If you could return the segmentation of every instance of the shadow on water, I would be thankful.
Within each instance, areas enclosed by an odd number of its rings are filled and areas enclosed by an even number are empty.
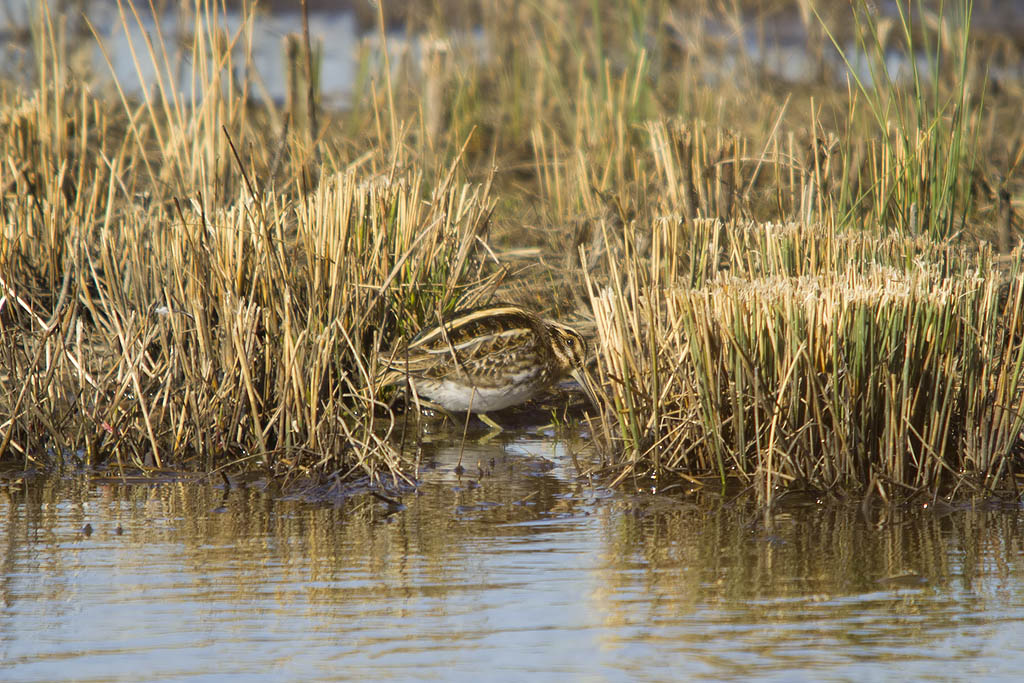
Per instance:
[[[281,498],[258,486],[225,488],[221,483],[179,481],[128,485],[101,480],[7,482],[0,490],[0,671],[21,680],[141,678],[230,674],[271,678],[427,678],[479,675],[506,678],[541,672],[605,678],[731,677],[868,676],[950,677],[1018,671],[1023,661],[1016,645],[1024,635],[1024,552],[1020,510],[877,510],[869,521],[858,508],[793,506],[766,520],[749,507],[722,501],[612,494],[579,481],[566,443],[521,436],[483,444],[441,439],[423,445],[421,489],[401,497],[401,510],[367,494],[324,505]]]

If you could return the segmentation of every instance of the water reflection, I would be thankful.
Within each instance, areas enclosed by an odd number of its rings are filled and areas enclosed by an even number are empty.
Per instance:
[[[138,484],[36,481],[0,488],[0,674],[21,680],[143,678],[221,674],[274,678],[518,678],[532,673],[604,678],[783,678],[802,670],[806,677],[942,677],[1009,674],[1020,670],[1023,608],[1021,510],[892,510],[866,521],[858,508],[793,507],[766,520],[744,506],[719,500],[681,501],[607,494],[579,483],[565,446],[541,440],[484,445],[441,442],[424,447],[422,490],[403,497],[401,512],[368,495],[324,505],[284,499],[258,486],[225,490],[218,480]]]
[[[898,661],[894,674],[947,676],[950,661],[973,666],[985,655],[984,670],[1007,670],[1006,653],[993,644],[980,651],[970,649],[998,631],[1003,645],[1020,636],[1022,555],[1019,512],[969,510],[940,514],[897,510],[880,525],[866,523],[857,510],[806,508],[776,516],[766,528],[740,510],[722,510],[710,515],[700,509],[646,512],[641,505],[633,514],[619,516],[607,564],[603,569],[608,623],[614,626],[613,641],[623,648],[638,640],[651,641],[701,664],[691,675],[701,672],[713,677],[777,673],[808,665],[878,676]]]

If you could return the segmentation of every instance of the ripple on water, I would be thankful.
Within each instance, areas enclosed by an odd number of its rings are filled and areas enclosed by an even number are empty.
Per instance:
[[[513,678],[560,675],[575,679],[758,678],[937,678],[1014,675],[1024,664],[1016,646],[1024,640],[1024,576],[1020,511],[965,510],[941,515],[897,510],[882,528],[865,522],[858,511],[808,506],[765,521],[739,505],[702,504],[594,491],[577,482],[565,448],[550,442],[517,441],[463,449],[439,444],[419,494],[404,495],[402,512],[389,513],[379,500],[356,498],[336,506],[274,499],[261,490],[224,490],[199,484],[119,485],[42,482],[1,495],[0,676],[22,680],[202,677],[214,672],[251,678]],[[469,478],[454,471],[468,453],[486,471]]]

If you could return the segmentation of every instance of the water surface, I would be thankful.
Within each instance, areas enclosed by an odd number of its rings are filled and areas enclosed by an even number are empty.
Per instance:
[[[402,496],[403,510],[368,495],[311,504],[258,486],[227,488],[218,479],[139,484],[83,479],[17,481],[0,489],[0,677],[21,680],[149,680],[198,677],[285,679],[492,679],[650,680],[709,679],[863,680],[1012,678],[1024,668],[1024,558],[1020,508],[861,510],[806,502],[765,519],[743,505],[711,495],[672,499],[609,493],[577,480],[568,446],[546,440],[426,446],[422,490]]]

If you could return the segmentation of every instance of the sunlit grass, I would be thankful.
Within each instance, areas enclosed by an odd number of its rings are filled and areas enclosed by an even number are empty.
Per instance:
[[[202,44],[205,35],[219,35],[210,13],[197,16],[195,94],[191,104],[180,97],[181,86],[158,80],[159,91],[136,103],[124,96],[112,105],[75,92],[71,82],[12,103],[4,112],[3,153],[9,161],[0,260],[2,266],[4,383],[0,398],[5,418],[0,456],[21,458],[26,465],[66,464],[259,469],[271,474],[364,475],[397,483],[416,470],[391,441],[387,410],[380,418],[372,392],[379,350],[439,312],[478,298],[491,286],[481,245],[493,204],[488,186],[458,183],[455,164],[427,185],[423,171],[407,167],[377,173],[361,164],[321,173],[315,187],[302,192],[302,177],[278,186],[265,182],[272,158],[247,142],[266,137],[233,85],[219,82],[230,55],[218,38]],[[309,160],[293,148],[294,172],[300,176]],[[160,64],[167,60],[161,46],[149,46],[149,57]]]
[[[1018,260],[1006,275],[992,269],[986,255],[951,254],[943,247],[897,237],[880,242],[857,236],[821,239],[821,228],[803,225],[728,225],[710,222],[698,225],[712,243],[734,245],[721,253],[720,272],[693,287],[687,271],[665,275],[666,252],[655,250],[650,260],[628,262],[612,285],[592,291],[602,353],[599,364],[606,381],[615,448],[622,449],[619,479],[671,481],[671,474],[698,475],[710,473],[747,482],[764,502],[791,485],[845,494],[873,492],[892,499],[910,494],[977,493],[998,484],[1021,447],[1024,346],[1021,342],[1022,291]],[[655,224],[655,243],[664,243],[677,225]]]
[[[748,54],[743,32],[760,20],[746,3],[694,3],[686,10],[646,0],[617,5],[544,1],[513,7],[486,5],[471,25],[432,19],[399,50],[382,4],[375,7],[375,36],[358,46],[357,97],[346,111],[322,111],[316,91],[323,47],[289,35],[282,45],[292,79],[284,106],[260,95],[251,78],[253,13],[231,30],[218,5],[199,1],[190,10],[183,71],[177,45],[159,30],[132,46],[136,70],[157,72],[139,95],[77,79],[58,17],[42,13],[33,29],[37,84],[30,94],[4,87],[0,141],[3,223],[0,238],[0,458],[38,466],[112,463],[140,467],[247,468],[277,476],[368,477],[381,482],[411,481],[418,469],[385,396],[374,393],[381,353],[452,309],[499,295],[596,329],[596,373],[606,399],[593,441],[619,482],[676,475],[740,480],[768,503],[786,486],[885,496],[990,491],[1005,481],[1021,451],[1020,257],[994,254],[987,240],[1012,248],[1022,135],[1003,125],[1020,103],[994,104],[979,80],[984,60],[971,36],[969,0],[934,15],[921,8],[887,19],[863,3],[799,3],[817,75],[798,87],[780,83]],[[135,6],[119,4],[122,29],[142,23]],[[889,69],[894,47],[912,70],[906,80]],[[849,70],[836,80],[829,48]]]

